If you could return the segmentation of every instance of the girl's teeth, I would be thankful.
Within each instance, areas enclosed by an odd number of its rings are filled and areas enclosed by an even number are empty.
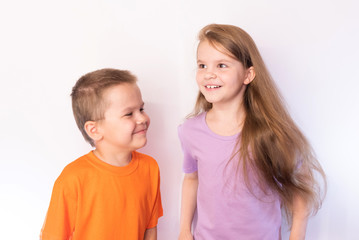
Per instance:
[[[214,89],[215,88],[219,88],[219,86],[206,86],[206,88]]]

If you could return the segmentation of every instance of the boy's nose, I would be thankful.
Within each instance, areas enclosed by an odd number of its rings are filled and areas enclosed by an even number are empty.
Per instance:
[[[136,124],[140,125],[141,124],[145,123],[145,121],[143,120],[140,121],[139,119],[137,122],[136,120]]]
[[[136,119],[136,124],[144,124],[148,121],[147,120],[145,116],[139,116],[137,120]]]

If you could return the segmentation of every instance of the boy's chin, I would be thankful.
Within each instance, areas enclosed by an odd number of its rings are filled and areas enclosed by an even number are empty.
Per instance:
[[[147,139],[146,138],[140,142],[139,141],[137,145],[136,143],[136,149],[139,149],[145,146],[146,146],[147,142]]]

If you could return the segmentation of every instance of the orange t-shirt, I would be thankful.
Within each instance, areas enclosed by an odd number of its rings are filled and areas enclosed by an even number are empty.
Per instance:
[[[133,151],[131,163],[124,167],[116,167],[99,160],[92,151],[66,166],[61,174],[55,182],[49,208],[41,233],[41,240],[65,240],[70,239],[75,240],[124,239],[128,240],[143,239],[145,230],[157,226],[158,218],[163,215],[160,192],[160,177],[157,162],[149,156]]]

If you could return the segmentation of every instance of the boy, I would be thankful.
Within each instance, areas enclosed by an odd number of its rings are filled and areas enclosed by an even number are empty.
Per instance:
[[[134,151],[146,145],[146,133],[150,123],[150,119],[144,111],[141,93],[136,83],[136,79],[130,72],[113,69],[102,69],[86,74],[80,78],[72,90],[72,106],[75,119],[78,126],[84,137],[95,149],[66,166],[61,174],[55,182],[48,212],[42,229],[40,239],[45,240],[71,239],[76,240],[108,240],[121,239],[125,240],[150,239],[157,239],[157,221],[163,214],[160,192],[160,181],[158,165],[152,157]]]

